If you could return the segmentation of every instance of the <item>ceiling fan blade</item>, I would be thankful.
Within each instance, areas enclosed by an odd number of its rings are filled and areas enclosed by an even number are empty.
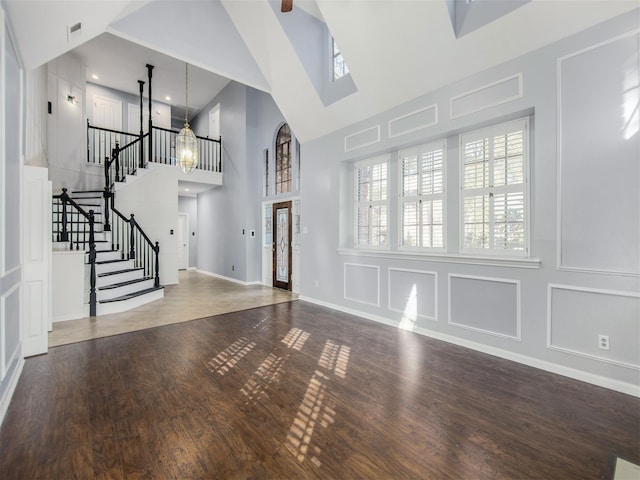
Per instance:
[[[293,4],[293,0],[282,0],[281,5],[281,12],[288,12],[292,11]]]

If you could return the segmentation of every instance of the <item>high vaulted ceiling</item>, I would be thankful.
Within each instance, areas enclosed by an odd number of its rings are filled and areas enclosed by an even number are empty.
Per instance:
[[[279,16],[284,15],[267,0],[167,0],[133,1],[98,0],[3,0],[23,64],[29,70],[79,46],[107,32],[112,35],[173,58],[182,76],[184,61],[215,76],[201,80],[214,96],[228,78],[270,93],[299,139],[304,142],[346,126],[482,70],[489,68],[638,7],[638,0],[533,0],[497,19],[458,38],[455,34],[450,17],[451,0],[294,0],[294,8],[325,22],[345,58],[358,91],[326,107],[300,57],[300,45],[292,45],[292,40]],[[82,22],[81,35],[68,37],[67,27]],[[118,51],[124,69],[131,48]],[[475,0],[479,7],[506,0]]]

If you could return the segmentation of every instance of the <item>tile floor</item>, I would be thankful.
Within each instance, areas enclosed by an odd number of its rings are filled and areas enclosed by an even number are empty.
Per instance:
[[[287,291],[259,285],[246,286],[233,282],[192,271],[179,271],[179,284],[166,286],[164,298],[124,313],[53,323],[53,329],[49,334],[49,347],[57,346],[175,323],[183,322],[210,316],[295,300],[298,296]]]

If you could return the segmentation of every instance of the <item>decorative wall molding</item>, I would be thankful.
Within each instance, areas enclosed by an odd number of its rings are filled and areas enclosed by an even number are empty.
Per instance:
[[[450,119],[455,119],[500,105],[523,97],[523,74],[521,72],[512,76],[504,78],[459,95],[450,98]],[[465,100],[470,101],[474,99],[478,102],[475,106],[470,106],[465,108],[463,104]],[[497,90],[501,87],[509,89],[507,94],[503,95]],[[456,108],[456,103],[459,104]]]
[[[4,380],[8,368],[15,356],[15,351],[21,348],[21,343],[19,338],[13,352],[7,352],[7,334],[6,330],[8,314],[7,313],[7,300],[14,295],[18,295],[18,306],[20,306],[20,288],[21,284],[19,281],[6,291],[0,296],[0,382]]]
[[[380,267],[375,265],[370,265],[351,263],[344,263],[344,291],[343,293],[344,299],[360,303],[377,307],[380,308]],[[374,272],[376,285],[375,290],[375,301],[370,301],[362,298],[358,298],[349,295],[348,290],[349,286],[358,285],[362,286],[362,283],[349,278],[348,271],[350,268],[367,269]]]
[[[508,279],[491,277],[454,274],[448,274],[448,323],[449,325],[474,331],[485,334],[517,341],[521,341],[521,295],[520,280]],[[452,319],[452,304],[454,293],[452,282],[455,278],[471,280],[515,285],[516,289],[515,307],[516,309],[516,334],[512,335],[502,332],[482,328],[457,322]]]
[[[380,124],[374,126],[349,135],[344,137],[344,152],[348,152],[380,142],[381,138],[380,129]]]
[[[640,364],[633,364],[577,350],[556,345],[553,344],[552,332],[553,320],[553,294],[554,290],[564,290],[577,292],[590,293],[596,295],[608,295],[616,297],[624,297],[640,299],[640,294],[635,292],[631,292],[593,288],[581,287],[567,285],[555,284],[548,284],[547,303],[547,348],[553,350],[597,361],[624,367],[636,370],[640,370]]]
[[[438,108],[437,104],[434,104],[411,112],[388,121],[388,137],[393,138],[407,134],[436,125],[438,122]],[[415,122],[412,126],[411,122]]]
[[[580,370],[526,355],[476,342],[433,330],[417,327],[414,331],[415,333],[504,359],[567,377],[640,398],[640,388],[636,385],[593,374]],[[388,318],[353,309],[306,296],[300,296],[299,300],[325,307],[389,326],[399,328],[399,323]]]
[[[640,271],[627,271],[592,268],[588,266],[568,266],[563,264],[562,251],[563,238],[562,237],[562,219],[563,215],[562,210],[563,203],[562,180],[563,176],[562,173],[563,159],[562,150],[563,146],[562,111],[563,104],[562,85],[562,64],[567,60],[584,54],[618,41],[634,36],[640,36],[640,28],[617,36],[557,58],[556,79],[557,98],[556,103],[557,120],[556,124],[557,172],[557,196],[556,207],[557,211],[556,238],[556,270],[581,273],[636,277],[640,276]]]
[[[405,310],[402,310],[392,307],[392,302],[393,296],[392,289],[395,284],[392,280],[392,272],[403,272],[417,275],[428,276],[433,276],[433,293],[434,305],[433,307],[434,315],[430,316],[418,313],[416,308],[416,317],[433,321],[437,321],[438,313],[438,276],[437,272],[420,270],[389,267],[388,272],[388,310],[399,313],[406,314]]]

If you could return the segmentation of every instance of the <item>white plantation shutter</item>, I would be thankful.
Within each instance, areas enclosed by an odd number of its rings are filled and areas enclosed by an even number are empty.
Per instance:
[[[355,163],[354,167],[355,187],[355,206],[354,210],[355,230],[355,247],[383,247],[387,245],[388,221],[388,172],[389,156],[387,155]]]
[[[460,150],[461,154],[461,252],[466,253],[484,253],[528,256],[527,233],[527,217],[528,119],[521,119],[516,121],[496,125],[461,136]]]
[[[400,212],[401,218],[400,249],[426,250],[444,250],[444,212],[445,156],[446,146],[444,140],[400,151],[399,156],[400,182]]]

